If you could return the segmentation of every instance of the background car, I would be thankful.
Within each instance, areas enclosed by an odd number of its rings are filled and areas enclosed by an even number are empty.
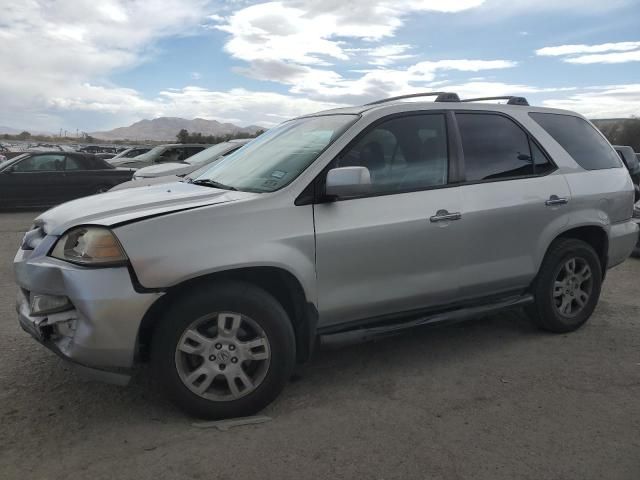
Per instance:
[[[94,156],[89,154],[62,152],[39,152],[23,154],[0,164],[0,208],[29,207],[47,207],[84,196],[105,192],[116,185],[131,179],[133,171],[129,169],[119,169]]]
[[[628,170],[635,185],[640,185],[640,162],[637,155],[632,147],[628,146],[613,145],[616,151],[622,160]]]
[[[209,145],[197,144],[166,144],[155,147],[146,153],[133,158],[122,158],[119,160],[112,160],[111,164],[118,167],[141,168],[161,163],[172,163],[181,162],[201,151],[209,147]]]
[[[139,187],[170,183],[183,180],[191,181],[206,171],[211,165],[234,152],[253,139],[243,139],[241,140],[234,140],[215,145],[187,159],[185,163],[167,164],[148,167],[138,170],[134,174],[134,179],[115,186],[111,190],[120,190]],[[164,173],[160,176],[153,176],[147,175],[148,171],[152,173]],[[212,150],[219,146],[222,147],[212,155]],[[154,170],[154,169],[165,167],[170,167],[165,170]]]
[[[170,175],[183,176],[189,174],[206,165],[209,165],[225,156],[234,152],[253,139],[237,139],[219,143],[208,148],[186,159],[182,162],[160,164],[147,167],[137,170],[134,175],[134,180],[146,178],[160,177]]]
[[[115,161],[123,159],[133,158],[148,152],[151,150],[151,147],[131,147],[133,148],[128,148],[122,151],[109,160],[109,163],[115,162]]]

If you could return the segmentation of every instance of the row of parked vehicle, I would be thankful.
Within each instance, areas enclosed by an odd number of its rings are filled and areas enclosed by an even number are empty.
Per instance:
[[[132,147],[107,160],[100,158],[99,154],[69,151],[38,151],[28,152],[7,160],[0,162],[0,208],[40,208],[53,206],[63,202],[90,195],[105,192],[114,188],[120,189],[176,181],[186,177],[190,177],[241,147],[250,140],[233,140],[211,146],[198,144],[189,145],[179,144],[160,145],[153,148],[141,147]]]

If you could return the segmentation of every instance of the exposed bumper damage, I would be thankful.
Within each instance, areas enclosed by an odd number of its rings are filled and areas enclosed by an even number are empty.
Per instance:
[[[70,361],[90,377],[116,384],[126,384],[134,363],[139,325],[145,313],[161,293],[139,293],[135,291],[126,267],[94,269],[74,265],[45,256],[57,238],[49,236],[34,250],[19,250],[14,261],[14,269],[19,289],[16,307],[21,327],[39,342],[63,358]],[[32,311],[29,296],[35,294],[66,296],[71,303],[65,311],[46,314],[36,314]]]

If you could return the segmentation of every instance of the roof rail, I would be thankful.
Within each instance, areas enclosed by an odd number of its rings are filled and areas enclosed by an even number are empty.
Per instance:
[[[482,97],[460,100],[463,102],[472,102],[490,100],[508,100],[507,103],[509,105],[530,106],[526,98],[518,96],[495,96],[493,97]]]
[[[419,97],[436,96],[435,102],[459,102],[460,100],[459,96],[455,93],[445,92],[427,92],[421,93],[410,94],[392,97],[380,100],[365,104],[365,106],[371,106],[402,99],[412,98]]]

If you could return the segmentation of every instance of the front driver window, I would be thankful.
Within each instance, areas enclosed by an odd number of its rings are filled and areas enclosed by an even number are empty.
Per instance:
[[[334,167],[357,166],[366,167],[370,172],[372,184],[372,194],[381,194],[424,189],[447,184],[448,175],[448,154],[445,116],[441,114],[423,114],[396,118],[383,122],[368,132],[351,148],[337,159]]]
[[[17,172],[30,172],[53,171],[62,171],[64,168],[64,155],[45,154],[43,155],[36,155],[29,157],[15,165],[13,170]]]

